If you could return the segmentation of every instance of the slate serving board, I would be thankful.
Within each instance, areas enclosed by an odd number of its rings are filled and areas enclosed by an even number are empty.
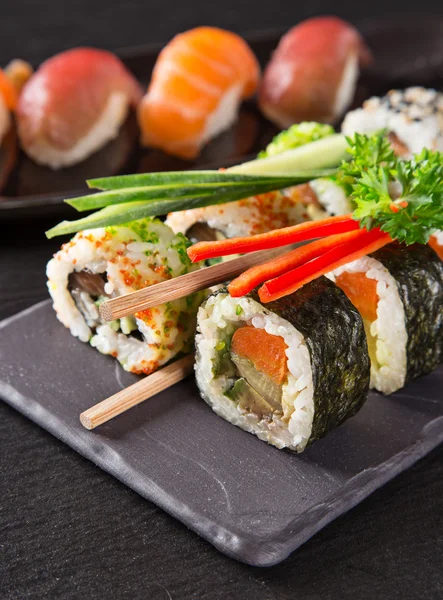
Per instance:
[[[0,396],[12,406],[137,492],[180,520],[227,555],[253,565],[268,566],[279,562],[328,523],[348,510],[443,441],[443,367],[388,398],[373,392],[361,412],[301,455],[277,450],[217,417],[200,398],[192,377],[92,432],[86,431],[79,423],[78,414],[91,405],[135,381],[136,377],[124,372],[116,362],[75,339],[56,321],[49,299],[0,323]]]

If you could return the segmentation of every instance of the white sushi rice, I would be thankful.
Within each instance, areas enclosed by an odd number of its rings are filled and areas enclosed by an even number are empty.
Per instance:
[[[386,268],[376,259],[366,256],[337,269],[327,276],[334,282],[339,275],[345,272],[364,272],[368,278],[377,281],[377,294],[379,299],[377,306],[377,319],[371,323],[364,321],[371,364],[371,387],[385,394],[390,394],[403,387],[405,382],[407,371],[407,355],[406,348],[407,342],[406,319],[403,304],[398,291],[398,284]]]
[[[218,415],[247,431],[253,433],[263,440],[279,448],[287,447],[300,453],[305,448],[311,434],[314,412],[313,385],[310,355],[303,335],[289,322],[266,309],[250,297],[234,298],[222,293],[210,297],[198,311],[198,326],[196,339],[197,357],[195,369],[197,382],[203,397]],[[218,346],[227,337],[229,328],[234,329],[246,324],[283,338],[288,346],[286,351],[288,372],[287,380],[282,389],[283,415],[275,415],[271,418],[264,418],[242,409],[224,394],[233,386],[234,380],[222,374],[215,376],[213,370],[217,360]]]
[[[410,154],[418,153],[424,148],[443,151],[443,94],[435,90],[418,87],[412,87],[404,90],[392,90],[384,98],[373,97],[363,103],[363,107],[350,112],[346,116],[342,125],[342,132],[349,136],[356,132],[364,134],[369,134],[384,129],[395,134],[398,138],[407,148]]]
[[[75,164],[80,162],[104,146],[111,140],[117,137],[119,131],[128,114],[129,104],[128,96],[122,92],[115,91],[111,93],[101,115],[85,136],[78,141],[75,145],[68,150],[63,150],[54,146],[46,140],[39,137],[25,147],[25,152],[39,164],[47,165],[55,170]]]
[[[346,195],[343,188],[331,179],[325,178],[320,178],[310,182],[310,186],[317,196],[318,199],[323,208],[319,215],[314,214],[310,215],[313,220],[318,220],[330,216],[344,215],[350,213],[353,209],[351,201]]]
[[[166,223],[174,232],[186,234],[195,223],[205,223],[211,228],[222,233],[224,237],[229,238],[252,235],[291,224],[295,224],[304,221],[303,214],[306,208],[298,202],[291,202],[287,196],[277,192],[272,197],[268,195],[269,201],[263,200],[259,197],[253,197],[243,200],[220,205],[209,206],[204,208],[181,211],[169,214]]]
[[[276,192],[265,194],[230,203],[170,213],[166,221],[173,231],[185,234],[195,223],[205,223],[211,228],[222,233],[224,237],[229,238],[253,235],[275,229],[300,223],[310,219],[316,220],[335,215],[346,214],[352,211],[352,207],[342,188],[329,179],[317,179],[309,184],[319,200],[321,207],[313,203],[304,204],[301,200],[296,187]]]
[[[340,83],[337,89],[333,109],[333,118],[334,120],[344,114],[350,105],[355,95],[356,88],[359,71],[358,59],[358,55],[356,52],[350,54],[345,65]]]
[[[235,84],[226,90],[222,96],[219,103],[214,112],[211,113],[207,119],[204,130],[202,134],[200,143],[202,146],[212,139],[231,127],[237,118],[243,90],[243,85],[239,84]]]
[[[96,299],[84,291],[70,291],[69,286],[69,275],[74,272],[86,272],[106,275],[105,291],[111,298],[198,269],[198,265],[192,265],[186,254],[186,242],[182,235],[176,235],[160,221],[145,219],[126,226],[88,230],[79,233],[50,260],[47,266],[48,287],[58,319],[70,330],[71,334],[84,342],[89,342],[102,353],[115,356],[127,371],[148,373],[171,359],[191,341],[195,332],[195,320],[198,305],[204,297],[202,293],[168,303],[140,313],[136,313],[135,322],[130,319],[123,319],[108,323],[101,320]],[[131,334],[131,329],[137,329],[142,339]]]

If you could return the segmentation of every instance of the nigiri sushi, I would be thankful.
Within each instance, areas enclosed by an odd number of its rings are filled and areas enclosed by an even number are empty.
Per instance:
[[[174,37],[159,55],[148,90],[139,106],[138,113],[142,144],[162,149],[168,153],[187,159],[195,158],[204,144],[232,125],[236,118],[241,101],[255,93],[260,75],[259,64],[251,49],[242,38],[231,32],[212,27],[198,27]]]
[[[386,129],[392,145],[397,155],[407,157],[426,148],[443,151],[443,93],[421,87],[411,87],[404,90],[391,90],[385,97],[373,97],[364,102],[363,107],[350,112],[346,116],[342,125],[342,132],[349,136],[356,132],[366,134],[372,133],[381,129]]]
[[[306,120],[333,123],[347,110],[354,96],[360,66],[367,66],[371,60],[371,54],[359,32],[351,25],[336,17],[316,17],[305,21],[291,29],[281,40],[265,70],[259,93],[259,104],[262,111],[271,121],[284,128],[294,123]]]
[[[109,52],[91,48],[77,48],[59,54],[43,63],[25,85],[19,99],[17,111],[18,134],[22,148],[36,162],[56,169],[78,163],[99,149],[116,136],[127,115],[130,106],[135,107],[143,95],[138,83],[118,58]]]

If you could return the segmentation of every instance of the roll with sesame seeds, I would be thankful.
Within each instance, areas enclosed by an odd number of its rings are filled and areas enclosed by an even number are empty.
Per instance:
[[[356,132],[364,134],[369,134],[386,128],[390,140],[397,155],[408,157],[419,152],[424,148],[443,151],[443,93],[421,87],[411,87],[404,90],[391,90],[385,97],[373,97],[364,102],[363,107],[350,112],[346,116],[342,125],[342,132],[349,136]]]
[[[193,265],[185,252],[190,242],[181,234],[174,234],[168,226],[156,219],[143,219],[121,226],[87,230],[77,233],[47,264],[48,287],[58,319],[82,342],[88,342],[102,353],[116,357],[126,371],[149,374],[172,359],[180,352],[189,350],[193,343],[197,308],[205,296],[202,292],[108,323],[103,321],[99,312],[99,305],[103,300],[131,292],[198,269],[199,265]]]

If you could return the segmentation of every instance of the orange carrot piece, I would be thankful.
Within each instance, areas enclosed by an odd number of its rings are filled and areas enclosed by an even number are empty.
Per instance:
[[[309,282],[341,266],[373,252],[384,246],[392,241],[389,235],[376,228],[368,232],[364,235],[341,245],[329,251],[317,258],[301,266],[265,283],[259,290],[259,294],[260,300],[264,303],[279,299],[296,291]]]
[[[360,228],[359,222],[352,219],[352,214],[333,217],[318,221],[312,221],[247,237],[242,237],[212,242],[199,242],[188,249],[188,255],[192,262],[196,262],[213,258],[235,254],[241,254],[261,250],[269,249],[300,242],[356,230]]]
[[[346,233],[334,235],[315,241],[294,250],[275,259],[247,270],[229,284],[228,289],[232,297],[239,297],[247,294],[258,285],[263,282],[276,277],[305,263],[323,254],[335,246],[365,234],[365,230],[357,230]]]
[[[231,350],[238,355],[249,359],[258,370],[266,374],[276,383],[280,385],[284,382],[287,376],[287,360],[286,353],[287,345],[282,337],[270,334],[263,329],[256,328],[251,326],[244,326],[236,330],[233,335],[231,342]]]
[[[373,279],[368,278],[364,272],[345,272],[336,277],[336,283],[345,293],[348,298],[357,309],[363,318],[371,322],[377,320],[377,307],[379,298],[377,292],[377,281]]]
[[[443,245],[439,245],[435,236],[431,236],[431,237],[428,243],[431,247],[437,254],[442,261],[443,261]]]
[[[6,105],[10,110],[15,110],[17,105],[18,97],[17,91],[12,83],[7,76],[4,71],[0,69],[0,95],[2,95]]]

